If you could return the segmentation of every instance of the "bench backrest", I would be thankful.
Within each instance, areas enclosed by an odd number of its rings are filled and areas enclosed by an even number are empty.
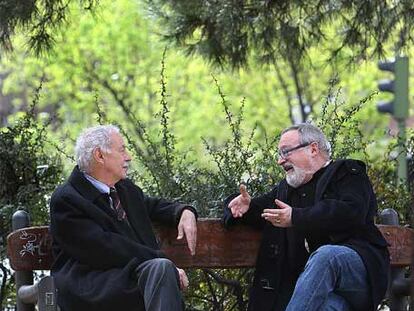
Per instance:
[[[202,268],[229,268],[250,267],[254,266],[261,236],[260,232],[246,226],[239,225],[229,229],[224,229],[219,219],[198,219],[198,239],[195,257],[189,254],[185,240],[176,240],[177,232],[175,228],[156,228],[157,233],[161,244],[161,248],[166,254],[178,267],[185,268],[197,267]],[[49,270],[52,264],[51,245],[52,240],[47,227],[32,227],[20,229],[8,234],[7,243],[8,255],[11,267],[16,271]],[[377,225],[390,245],[389,249],[391,256],[391,264],[396,267],[410,266],[412,258],[414,230],[399,226]]]

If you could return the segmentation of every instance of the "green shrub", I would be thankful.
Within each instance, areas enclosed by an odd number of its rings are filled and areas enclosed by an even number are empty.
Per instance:
[[[11,231],[11,222],[12,214],[17,210],[25,210],[29,212],[33,224],[38,225],[48,223],[49,214],[48,203],[51,194],[61,179],[62,167],[58,156],[54,156],[46,148],[47,124],[42,124],[36,120],[35,106],[39,98],[40,87],[36,93],[35,99],[29,111],[18,117],[16,121],[6,127],[0,129],[0,234],[3,242],[0,246],[1,272],[3,276],[1,298],[5,298],[7,293],[12,287],[11,271],[3,264],[6,257],[6,247],[5,243],[7,234]]]

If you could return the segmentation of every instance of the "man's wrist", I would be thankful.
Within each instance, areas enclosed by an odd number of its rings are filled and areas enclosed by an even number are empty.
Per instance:
[[[198,216],[197,212],[195,208],[189,205],[185,205],[187,206],[184,206],[181,212],[181,216],[182,214],[185,210],[187,210],[193,213],[196,219],[198,218]]]
[[[178,215],[177,216],[177,224],[178,224],[182,216],[182,213],[186,210],[187,210],[193,213],[195,217],[196,221],[198,219],[198,215],[196,210],[193,206],[189,205],[184,205],[180,210]]]

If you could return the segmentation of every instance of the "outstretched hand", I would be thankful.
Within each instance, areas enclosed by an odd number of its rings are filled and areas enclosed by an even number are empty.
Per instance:
[[[250,205],[251,198],[244,184],[240,184],[240,195],[235,198],[230,202],[228,207],[229,207],[232,213],[233,217],[238,218],[238,217],[242,217],[248,210]]]
[[[276,209],[264,209],[262,215],[262,216],[265,220],[270,222],[273,226],[280,227],[291,227],[292,225],[291,216],[292,218],[292,207],[289,205],[281,201],[276,199],[275,204],[280,208]]]

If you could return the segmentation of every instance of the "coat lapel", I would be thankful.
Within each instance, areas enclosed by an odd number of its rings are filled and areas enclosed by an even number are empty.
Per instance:
[[[150,247],[157,249],[159,248],[155,236],[151,221],[145,209],[143,198],[139,196],[131,195],[137,193],[131,189],[128,189],[128,185],[124,182],[120,180],[115,186],[119,195],[121,203],[123,207],[126,212],[128,220],[130,224],[131,228],[138,239],[144,244]]]
[[[87,180],[84,175],[77,166],[76,166],[72,172],[71,176],[69,177],[69,181],[72,185],[83,197],[92,202],[111,216],[115,216],[114,212],[110,206],[109,201],[109,195],[102,193]]]
[[[325,192],[327,186],[336,172],[338,168],[342,165],[344,161],[342,160],[336,160],[330,164],[322,175],[319,179],[316,186],[315,201],[316,202],[321,200],[322,196]]]
[[[83,197],[91,202],[91,203],[104,213],[101,213],[102,217],[108,217],[108,219],[112,224],[116,231],[121,232],[125,234],[131,238],[138,241],[136,236],[128,226],[128,225],[118,221],[115,211],[111,208],[110,204],[109,195],[105,193],[102,193],[95,187],[85,178],[83,173],[76,166],[68,180],[72,185]]]

